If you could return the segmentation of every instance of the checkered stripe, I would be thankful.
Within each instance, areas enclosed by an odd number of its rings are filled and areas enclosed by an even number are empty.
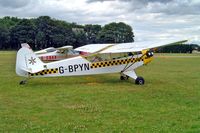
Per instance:
[[[54,68],[56,69],[46,69],[36,73],[29,73],[30,76],[36,76],[49,74],[53,74],[58,73],[58,68]]]
[[[130,59],[117,60],[109,61],[98,62],[92,63],[90,67],[93,68],[98,68],[112,66],[125,64],[132,63],[139,61],[143,61],[143,59],[136,58],[138,59],[134,58],[130,58]]]

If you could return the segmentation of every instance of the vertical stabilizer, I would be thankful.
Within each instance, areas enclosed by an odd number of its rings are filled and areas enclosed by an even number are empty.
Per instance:
[[[19,76],[23,76],[27,77],[28,75],[28,73],[35,73],[41,71],[45,69],[45,65],[34,53],[30,48],[26,47],[22,47],[17,53],[16,66],[16,72]]]

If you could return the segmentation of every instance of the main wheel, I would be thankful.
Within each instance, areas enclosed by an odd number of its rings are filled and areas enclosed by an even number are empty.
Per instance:
[[[142,77],[137,77],[135,81],[135,84],[139,85],[143,85],[145,82],[144,78]]]
[[[124,77],[125,76],[120,76],[120,80],[125,80]]]

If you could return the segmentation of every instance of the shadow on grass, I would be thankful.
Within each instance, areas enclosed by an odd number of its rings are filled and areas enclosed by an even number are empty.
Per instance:
[[[119,74],[110,74],[106,75],[100,75],[84,76],[66,77],[62,77],[44,78],[33,78],[29,80],[28,80],[27,84],[21,86],[36,86],[40,87],[51,86],[71,86],[73,87],[78,86],[86,87],[87,86],[98,86],[105,85],[112,86],[116,86],[116,87],[120,85],[135,85],[135,83],[133,79],[130,79],[125,81],[121,81],[119,78]]]

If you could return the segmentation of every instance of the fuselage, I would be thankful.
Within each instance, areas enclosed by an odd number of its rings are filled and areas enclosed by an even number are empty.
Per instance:
[[[126,71],[128,71],[136,69],[138,67],[148,63],[152,60],[153,57],[148,57],[147,59],[146,55],[144,56],[141,54],[138,55],[125,57],[124,57],[116,59],[104,61],[97,61],[91,62],[89,61],[85,58],[81,56],[79,56],[54,62],[46,63],[45,66],[46,69],[36,73],[29,73],[28,75],[32,77],[45,77],[64,76],[69,76],[88,75],[100,74],[109,73],[117,73],[123,71],[123,69],[127,68]]]

